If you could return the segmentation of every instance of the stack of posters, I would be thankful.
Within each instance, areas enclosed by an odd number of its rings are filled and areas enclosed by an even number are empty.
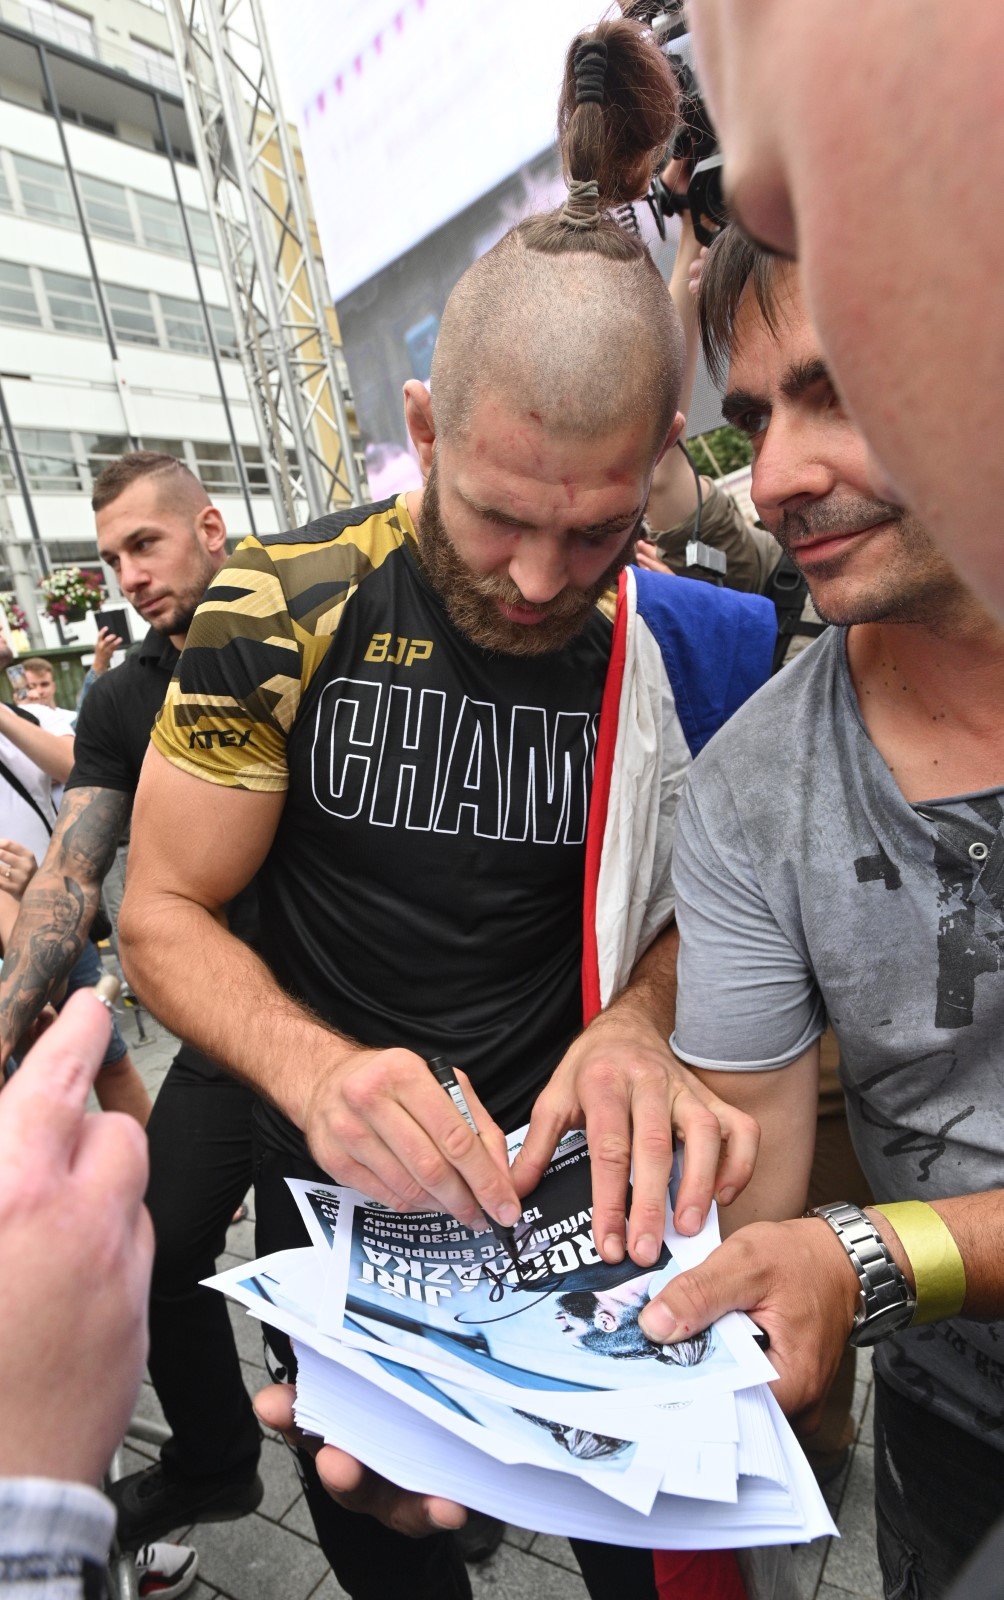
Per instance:
[[[531,1530],[651,1548],[699,1549],[799,1542],[836,1532],[810,1470],[768,1386],[775,1374],[747,1318],[732,1313],[698,1336],[666,1347],[650,1344],[638,1324],[639,1311],[676,1274],[704,1258],[719,1240],[715,1216],[697,1239],[676,1234],[669,1202],[663,1250],[655,1268],[605,1264],[592,1241],[589,1154],[581,1132],[565,1136],[545,1177],[525,1205],[516,1262],[491,1232],[476,1233],[441,1213],[397,1214],[344,1187],[288,1180],[312,1242],[227,1271],[207,1281],[292,1338],[298,1366],[295,1414],[300,1428],[340,1447],[403,1488],[446,1497]],[[511,1159],[520,1147],[521,1133],[509,1138]]]

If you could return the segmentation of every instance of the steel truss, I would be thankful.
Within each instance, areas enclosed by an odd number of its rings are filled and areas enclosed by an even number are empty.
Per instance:
[[[281,103],[259,0],[164,0],[182,85],[185,108],[198,166],[208,200],[247,385],[253,399],[262,455],[273,497],[291,527],[363,497],[332,339],[325,316],[328,294],[322,270],[313,253],[306,197]]]

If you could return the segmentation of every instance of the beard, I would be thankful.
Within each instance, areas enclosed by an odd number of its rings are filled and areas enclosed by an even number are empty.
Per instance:
[[[451,541],[442,518],[435,460],[425,487],[419,519],[418,557],[425,575],[444,604],[452,623],[462,635],[483,650],[519,657],[541,656],[559,651],[581,632],[600,597],[609,589],[634,553],[634,534],[597,580],[586,589],[567,587],[550,601],[540,607],[527,601],[511,578],[494,575],[477,576],[463,563]],[[511,621],[499,611],[499,604],[539,611],[543,620],[527,625]]]
[[[166,636],[175,636],[188,633],[204,593],[204,589],[195,600],[190,600],[187,596],[177,597],[174,609],[151,625],[158,634]]]
[[[187,634],[217,568],[208,556],[200,549],[199,573],[192,575],[184,587],[171,594],[171,609],[150,624],[160,636],[174,636]]]
[[[859,495],[838,499],[830,496],[785,513],[773,535],[800,571],[799,546],[807,540],[824,535],[852,534],[882,523],[892,524],[896,546],[880,574],[865,578],[844,598],[829,600],[824,593],[827,582],[853,572],[854,547],[814,564],[803,572],[815,609],[824,622],[844,626],[876,622],[927,623],[944,611],[946,600],[958,588],[958,580],[924,530],[902,506]]]

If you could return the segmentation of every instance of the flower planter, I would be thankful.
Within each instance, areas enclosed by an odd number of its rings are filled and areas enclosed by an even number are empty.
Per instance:
[[[107,596],[98,574],[92,571],[83,571],[77,567],[56,568],[40,582],[40,592],[47,614],[58,623],[72,623],[82,621],[89,611],[99,609]]]

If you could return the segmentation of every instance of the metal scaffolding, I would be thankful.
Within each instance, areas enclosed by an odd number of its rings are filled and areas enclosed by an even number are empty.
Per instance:
[[[322,270],[312,251],[308,207],[280,97],[259,0],[166,0],[166,14],[182,79],[185,109],[199,171],[206,191],[248,388],[253,400],[262,456],[274,500],[292,527],[361,498],[360,480],[326,312],[328,296]]]

